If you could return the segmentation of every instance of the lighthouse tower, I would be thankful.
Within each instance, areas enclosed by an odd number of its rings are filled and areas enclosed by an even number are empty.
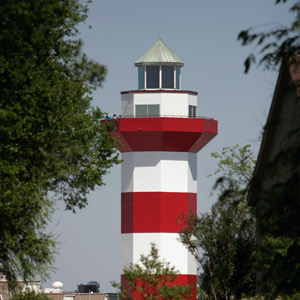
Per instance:
[[[180,272],[178,282],[190,284],[196,286],[197,263],[185,247],[178,241],[180,226],[177,220],[184,214],[192,213],[196,215],[197,207],[197,152],[203,148],[217,133],[217,121],[207,118],[197,117],[197,92],[181,90],[181,68],[184,64],[182,60],[173,53],[162,40],[158,39],[134,64],[138,69],[138,90],[122,91],[122,117],[118,119],[116,132],[120,142],[119,149],[122,154],[122,162],[121,227],[122,267],[139,262],[140,256],[149,254],[152,242],[158,248],[160,257],[166,260]]]

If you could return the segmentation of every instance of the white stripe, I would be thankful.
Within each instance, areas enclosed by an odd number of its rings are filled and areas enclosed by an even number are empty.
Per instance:
[[[178,239],[179,235],[176,233],[131,233],[129,234],[122,234],[121,241],[122,245],[122,271],[124,266],[128,266],[132,263],[140,263],[140,258],[142,254],[147,255],[150,253],[151,243],[155,244],[159,251],[160,259],[170,263],[170,267],[174,266],[176,270],[182,274],[197,275],[197,264],[194,258],[182,244]]]
[[[122,192],[144,192],[151,191],[174,192],[182,192],[197,193],[197,153],[181,152],[160,152],[152,151],[150,152],[132,152],[122,153],[123,162],[122,165]]]

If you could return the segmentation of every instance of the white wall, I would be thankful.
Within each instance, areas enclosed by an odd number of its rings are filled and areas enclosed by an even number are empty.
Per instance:
[[[177,152],[148,152],[132,152],[122,153],[123,164],[121,164],[122,174],[121,192],[144,192],[151,191],[174,192],[182,192],[197,193],[197,153]]]
[[[188,105],[196,106],[196,108],[198,103],[197,96],[189,94],[188,97]]]
[[[197,96],[186,93],[183,94],[179,93],[161,93],[140,93],[122,94],[122,116],[131,116],[135,114],[134,109],[135,105],[150,104],[156,104],[160,105],[160,116],[173,116],[182,117],[180,116],[188,117],[188,106],[191,105],[197,106]]]

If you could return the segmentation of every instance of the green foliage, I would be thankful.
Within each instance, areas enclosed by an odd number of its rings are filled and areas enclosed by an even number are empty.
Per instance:
[[[52,210],[52,203],[44,196],[39,191],[39,185],[31,182],[16,186],[14,190],[2,191],[0,203],[0,210],[1,214],[0,223],[0,273],[5,274],[8,281],[10,290],[17,288],[16,276],[21,276],[25,279],[34,278],[35,274],[45,275],[48,267],[53,261],[52,254],[55,250],[55,243],[52,236],[44,233],[46,225]]]
[[[123,271],[123,279],[122,286],[113,281],[113,286],[119,288],[120,292],[120,296],[124,299],[143,299],[147,300],[162,299],[160,300],[169,299],[179,300],[187,299],[192,297],[192,286],[179,284],[178,285],[174,283],[178,275],[178,273],[173,266],[171,268],[169,263],[159,260],[158,251],[154,244],[152,244],[150,254],[146,256],[142,255],[140,260],[141,264],[132,264],[128,267],[125,267]]]
[[[241,147],[237,146],[223,148],[222,153],[214,153],[211,155],[219,160],[218,168],[214,174],[221,174],[214,185],[214,189],[218,194],[218,200],[212,207],[210,212],[202,214],[197,217],[193,216],[189,216],[183,219],[183,226],[180,235],[181,241],[194,256],[200,264],[200,268],[199,281],[201,294],[199,294],[199,299],[241,299],[243,294],[252,295],[255,290],[255,272],[254,268],[255,252],[255,221],[251,214],[247,202],[247,194],[254,167],[254,162],[253,154],[248,145]]]
[[[299,98],[299,79],[297,75],[297,68],[299,68],[300,30],[300,0],[295,0],[289,10],[295,17],[290,27],[279,26],[268,31],[257,33],[253,33],[252,29],[241,31],[238,38],[242,41],[242,45],[254,44],[259,50],[259,54],[263,55],[259,62],[267,68],[274,68],[281,64],[281,74],[293,72],[293,77],[288,84],[284,84],[284,88],[280,87],[275,94],[277,104],[283,99],[278,117],[273,111],[273,118],[266,126],[266,138],[262,146],[263,152],[267,154],[267,161],[265,167],[262,158],[251,184],[251,202],[255,207],[255,215],[257,222],[257,250],[256,254],[257,282],[257,289],[261,299],[299,299],[300,273],[299,263],[300,259],[300,220],[299,216],[300,206],[300,155]],[[253,53],[245,60],[245,73],[256,60]],[[276,4],[288,2],[287,0],[276,0]],[[273,139],[272,135],[280,136],[280,141]],[[279,82],[283,83],[283,76]]]
[[[218,167],[213,174],[214,175],[222,174],[217,179],[215,183],[213,188],[219,192],[219,197],[226,197],[228,192],[234,192],[240,194],[243,199],[248,190],[250,181],[252,177],[255,161],[253,157],[253,153],[250,149],[250,144],[243,147],[236,145],[232,147],[224,147],[221,153],[216,152],[211,154],[212,157],[218,159]],[[209,177],[213,175],[210,173]]]
[[[107,72],[106,67],[88,59],[82,51],[82,42],[76,38],[77,31],[76,25],[87,18],[87,6],[78,0],[30,0],[26,1],[3,0],[0,7],[0,96],[0,179],[0,272],[6,275],[12,288],[18,275],[26,280],[32,278],[37,273],[44,274],[53,260],[52,255],[55,245],[52,236],[43,232],[52,211],[52,203],[47,196],[50,191],[66,202],[66,209],[75,211],[76,207],[83,208],[87,203],[87,194],[97,186],[103,185],[103,177],[112,165],[119,162],[114,142],[109,133],[115,125],[101,122],[103,115],[100,109],[91,107],[91,94],[94,89],[101,85]]]
[[[279,296],[283,299],[299,299],[300,273],[299,260],[300,262],[300,222],[299,218],[300,204],[300,181],[299,146],[292,145],[291,149],[281,150],[278,154],[273,162],[269,164],[266,173],[269,183],[259,195],[259,200],[256,206],[257,228],[259,239],[257,254],[257,265],[259,277],[259,292],[267,299],[274,299]],[[299,144],[299,135],[297,144]]]
[[[259,55],[262,55],[259,61],[259,65],[263,64],[267,69],[276,67],[276,66],[280,65],[283,59],[295,59],[295,54],[299,53],[300,43],[300,1],[298,0],[290,7],[290,12],[295,15],[295,18],[290,26],[277,25],[277,26],[265,31],[259,32],[253,32],[253,28],[246,29],[241,31],[238,36],[238,40],[241,40],[242,45],[246,46],[254,44],[258,50]],[[248,72],[252,64],[256,62],[256,57],[254,53],[251,53],[244,62],[246,74]],[[275,4],[282,4],[288,1],[286,0],[276,0]]]
[[[255,207],[255,214],[257,221],[257,289],[264,299],[299,299],[300,273],[299,263],[300,259],[300,220],[299,216],[300,206],[300,125],[299,121],[300,101],[296,83],[289,85],[280,91],[284,96],[279,116],[271,115],[266,125],[266,135],[264,139],[264,146],[261,151],[260,160],[251,187],[251,202]],[[283,65],[284,69],[291,66]],[[276,102],[282,100],[277,98]]]
[[[46,295],[41,293],[37,293],[34,291],[27,291],[24,293],[19,293],[14,295],[11,299],[12,300],[49,300],[49,299]]]

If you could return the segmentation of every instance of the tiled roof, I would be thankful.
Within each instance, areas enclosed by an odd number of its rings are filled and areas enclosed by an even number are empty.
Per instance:
[[[106,298],[107,298],[105,293],[47,293],[46,296],[52,300],[62,300],[66,299],[71,300],[69,299],[78,300],[106,300]]]

